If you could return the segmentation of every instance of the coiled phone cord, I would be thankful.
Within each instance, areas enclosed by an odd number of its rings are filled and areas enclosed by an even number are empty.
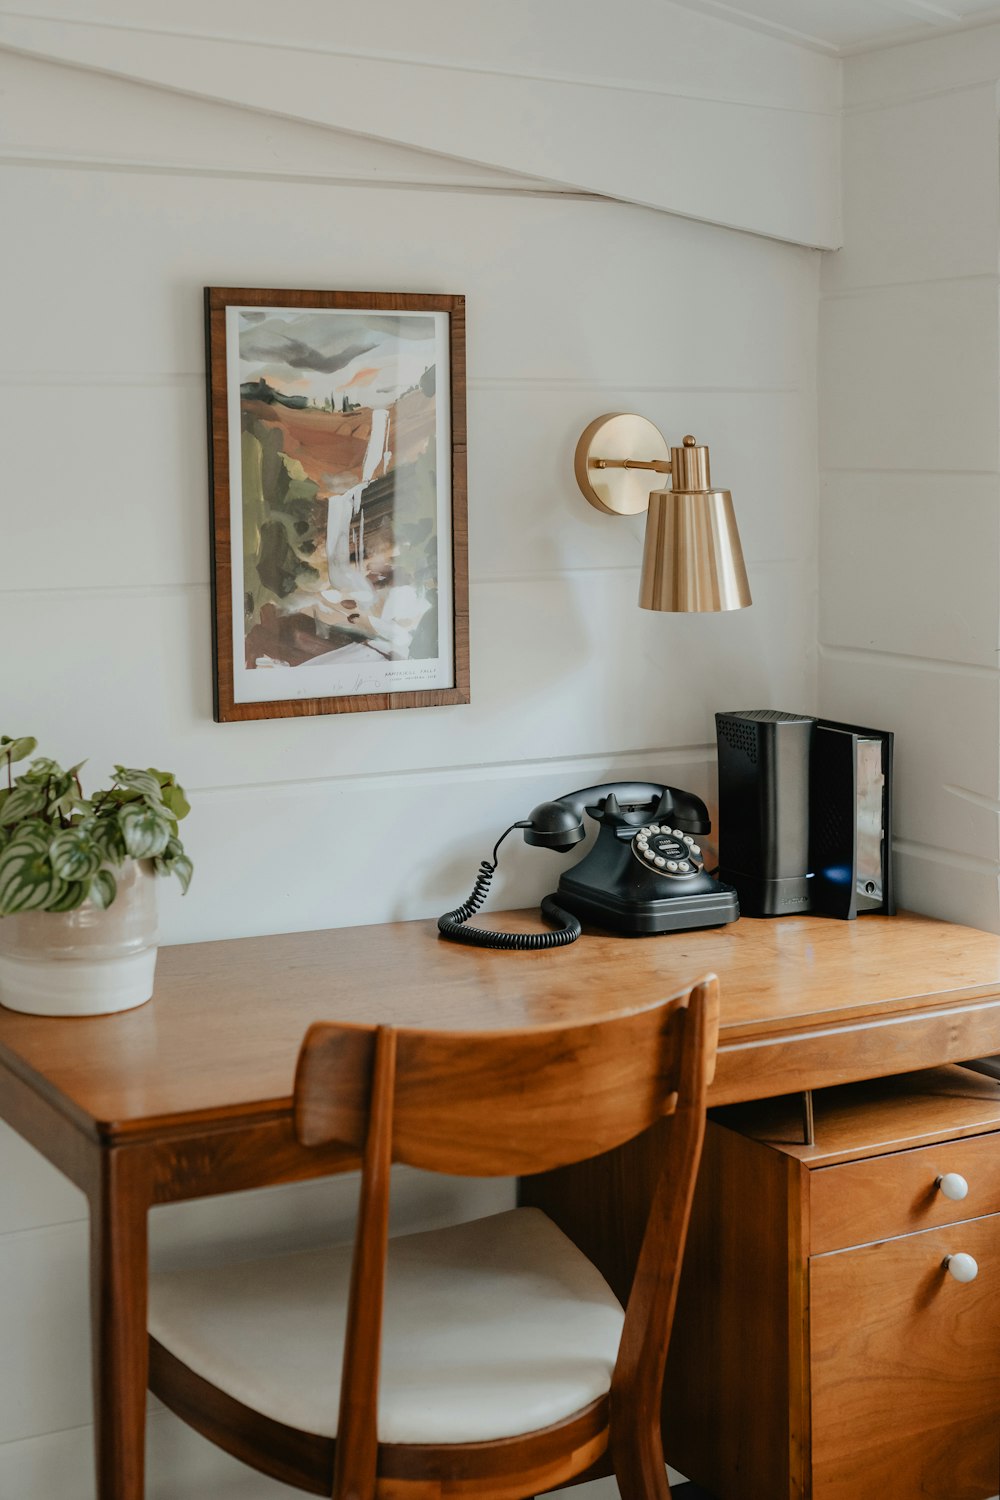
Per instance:
[[[442,915],[438,920],[438,930],[448,939],[472,946],[509,950],[539,950],[563,946],[573,942],[581,935],[582,927],[576,916],[559,907],[551,894],[541,901],[541,915],[556,930],[533,933],[502,932],[464,925],[485,903],[497,868],[499,848],[505,838],[516,828],[527,826],[523,821],[512,825],[501,835],[494,847],[492,860],[481,861],[475,883],[468,899],[456,909]]]

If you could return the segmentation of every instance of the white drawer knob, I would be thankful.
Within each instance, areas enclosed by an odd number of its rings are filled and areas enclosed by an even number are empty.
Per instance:
[[[957,1253],[945,1257],[943,1264],[945,1268],[953,1278],[962,1283],[972,1282],[978,1275],[979,1269],[977,1261],[970,1255],[963,1253]]]
[[[950,1172],[936,1178],[936,1183],[945,1197],[953,1201],[961,1201],[967,1196],[969,1189],[968,1182],[961,1174]]]

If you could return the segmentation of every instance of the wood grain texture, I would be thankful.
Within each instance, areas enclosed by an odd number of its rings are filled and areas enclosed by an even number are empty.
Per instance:
[[[148,1189],[142,1165],[128,1149],[102,1153],[100,1182],[91,1199],[90,1232],[91,1332],[98,1500],[144,1500],[144,1476],[146,1393],[148,1374],[146,1327],[148,1257],[147,1240]]]
[[[296,1082],[296,1118],[305,1139],[363,1150],[361,1202],[353,1251],[333,1473],[333,1500],[429,1500],[436,1496],[529,1497],[586,1473],[609,1447],[623,1500],[669,1499],[659,1427],[663,1371],[704,1130],[708,1084],[713,1071],[719,1012],[718,981],[711,974],[686,991],[643,1010],[602,1022],[497,1033],[452,1033],[329,1025],[312,1027],[304,1042]],[[608,1398],[544,1430],[486,1442],[394,1451],[396,1473],[386,1471],[378,1438],[378,1399],[391,1166],[395,1159],[441,1171],[484,1174],[544,1171],[613,1147],[670,1114]],[[220,1392],[156,1349],[153,1376],[157,1393],[205,1434],[267,1474],[288,1476],[290,1455],[318,1459],[325,1475],[329,1451],[310,1449],[311,1435],[252,1423]],[[314,1491],[316,1474],[308,1472],[303,1487]]]
[[[722,1500],[779,1500],[807,1495],[808,1397],[795,1377],[802,1359],[806,1280],[800,1225],[800,1197],[806,1176],[797,1163],[710,1123],[693,1212],[665,1383],[664,1440],[668,1461]],[[797,1277],[789,1273],[796,1263],[803,1269]]]
[[[719,1104],[803,1088],[826,1088],[858,1080],[991,1054],[998,1051],[998,1001],[994,998],[966,1005],[950,1004],[945,1008],[928,1007],[903,1013],[877,1015],[873,1020],[788,1033],[784,1036],[736,1044],[726,1050],[721,1060],[712,1102]]]
[[[466,1176],[515,1176],[550,1170],[606,1152],[641,1134],[673,1107],[678,1058],[686,1013],[679,996],[624,1015],[579,1026],[556,1025],[517,1032],[435,1032],[395,1029],[399,1068],[393,1108],[392,1159],[417,1168]],[[322,1023],[311,1028],[303,1045],[296,1076],[296,1126],[307,1145],[338,1144],[358,1151],[364,1141],[370,1105],[362,1082],[370,1073],[377,1030]],[[718,985],[708,981],[708,1034],[704,1050],[713,1059],[718,1029]]]
[[[1000,1440],[1000,1342],[995,1295],[1000,1274],[1000,1214],[962,1217],[962,1203],[949,1206],[957,1223],[903,1234],[892,1220],[908,1190],[907,1173],[935,1152],[978,1148],[977,1161],[997,1154],[996,1100],[983,1098],[982,1083],[946,1068],[912,1079],[909,1100],[902,1078],[875,1085],[838,1090],[830,1104],[818,1095],[816,1156],[822,1164],[824,1121],[832,1129],[828,1148],[847,1153],[868,1145],[875,1155],[831,1166],[811,1164],[802,1145],[769,1137],[777,1119],[784,1130],[798,1117],[791,1100],[717,1111],[710,1121],[668,1367],[664,1414],[667,1457],[721,1500],[906,1500],[918,1495],[941,1500],[985,1500],[995,1494]],[[874,1228],[875,1212],[866,1173],[877,1168],[886,1239],[821,1254],[831,1237],[830,1224]],[[891,1149],[932,1127],[936,1100],[951,1106],[960,1129],[969,1129],[979,1115],[982,1134],[909,1150]],[[979,1279],[964,1286],[943,1272],[944,1256],[962,1250],[980,1262]],[[888,1123],[895,1118],[902,1138],[893,1142]],[[853,1141],[849,1102],[855,1100]]]
[[[1000,1212],[1000,1133],[993,1133],[812,1171],[811,1177],[811,1250],[817,1254]],[[950,1171],[966,1177],[970,1188],[967,1197],[956,1202],[945,1197],[937,1185],[938,1178]]]
[[[861,1078],[1000,1049],[1000,937],[904,913],[891,919],[873,915],[848,924],[805,916],[771,922],[743,919],[727,928],[639,940],[591,932],[566,949],[515,953],[467,949],[439,939],[434,922],[420,921],[163,948],[151,1004],[116,1016],[71,1020],[24,1016],[0,1009],[0,1061],[90,1134],[120,1142],[206,1126],[290,1118],[298,1048],[309,1025],[322,1020],[491,1031],[608,1018],[678,991],[695,973],[718,973],[722,999],[717,1067],[708,1102],[756,1098],[835,1081]],[[539,927],[536,911],[510,915],[507,924],[522,931]]]
[[[465,303],[463,295],[212,287],[205,289],[206,355],[208,374],[209,458],[211,491],[214,690],[215,720],[225,722],[450,705],[470,702],[468,582],[468,529]],[[449,318],[452,533],[454,684],[449,688],[348,696],[292,699],[263,703],[236,703],[233,689],[232,542],[233,460],[229,450],[229,422],[227,388],[226,313],[227,306],[256,306],[444,312]]]
[[[244,1191],[260,1186],[296,1182],[343,1172],[360,1167],[360,1156],[337,1146],[305,1151],[297,1139],[289,1112],[265,1121],[255,1119],[244,1125],[229,1123],[190,1128],[180,1134],[165,1132],[156,1138],[145,1138],[130,1143],[131,1149],[147,1159],[153,1204],[184,1201],[213,1194]]]
[[[98,1173],[97,1155],[92,1137],[74,1120],[56,1109],[15,1071],[0,1060],[0,1117],[75,1185],[89,1195],[93,1192]]]
[[[332,1500],[362,1500],[373,1495],[378,1461],[378,1400],[394,1125],[394,1111],[397,1077],[397,1032],[391,1028],[377,1028],[370,1071],[371,1082],[358,1218],[352,1262],[342,1363],[342,1376]]]
[[[712,976],[695,987],[688,1007],[676,1013],[683,1029],[673,1083],[678,1103],[666,1123],[662,1164],[643,1237],[630,1294],[611,1390],[611,1449],[621,1500],[669,1500],[661,1432],[664,1371],[673,1324],[686,1239],[705,1131],[707,1090],[714,1057],[718,1024],[719,996],[718,981]]]
[[[995,1494],[1000,1448],[1000,1218],[996,1215],[926,1232],[812,1260],[811,1270],[813,1457],[813,1500],[906,1500],[917,1495],[933,1500],[985,1500]],[[980,1262],[979,1279],[960,1285],[942,1268],[945,1255],[959,1251],[970,1253]]]
[[[802,1141],[801,1095],[795,1094],[717,1109],[712,1116],[721,1124],[797,1158],[810,1169],[981,1134],[986,1131],[1000,1130],[1000,1086],[984,1077],[959,1066],[947,1066],[828,1089],[814,1095],[815,1143],[809,1146]]]

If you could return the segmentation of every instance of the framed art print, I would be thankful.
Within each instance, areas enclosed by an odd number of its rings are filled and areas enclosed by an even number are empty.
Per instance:
[[[215,718],[222,721],[453,704],[469,702],[464,297],[441,295],[207,288],[206,307],[210,397],[210,460],[212,488]]]

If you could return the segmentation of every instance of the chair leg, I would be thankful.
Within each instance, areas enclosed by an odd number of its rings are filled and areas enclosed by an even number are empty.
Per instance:
[[[617,1436],[612,1433],[612,1452],[615,1476],[622,1500],[671,1500],[671,1493],[666,1474],[666,1467],[658,1424],[653,1424],[648,1432],[630,1431]]]

